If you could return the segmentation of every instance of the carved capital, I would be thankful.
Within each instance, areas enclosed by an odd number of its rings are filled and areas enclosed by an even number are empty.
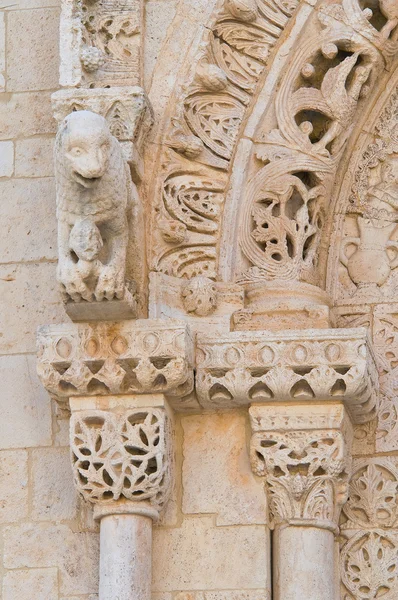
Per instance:
[[[173,464],[171,419],[166,407],[147,407],[143,406],[127,407],[120,396],[112,408],[108,402],[107,410],[92,408],[85,409],[83,400],[83,410],[73,410],[80,406],[77,400],[73,405],[70,426],[70,435],[72,462],[75,486],[84,499],[95,505],[95,514],[98,518],[108,511],[112,513],[119,512],[132,512],[144,514],[155,518],[167,500],[171,489]]]
[[[354,423],[366,422],[374,417],[378,398],[378,378],[372,349],[365,328],[345,329],[304,330],[278,333],[234,332],[216,338],[202,335],[198,336],[197,368],[196,383],[199,400],[203,407],[226,408],[258,403],[279,402],[344,402]]]
[[[254,406],[249,409],[253,434],[251,441],[251,462],[253,470],[257,475],[264,478],[269,501],[271,517],[275,524],[282,523],[312,526],[336,530],[341,509],[347,498],[351,462],[352,426],[343,406],[277,406]]]
[[[161,393],[170,396],[174,403],[193,390],[193,345],[187,326],[179,321],[154,319],[133,321],[54,325],[41,327],[38,334],[38,372],[44,386],[53,396],[62,401],[75,396],[106,396],[112,394],[124,395]]]

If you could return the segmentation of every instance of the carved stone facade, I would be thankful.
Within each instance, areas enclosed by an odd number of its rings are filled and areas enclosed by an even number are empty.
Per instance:
[[[395,600],[398,596],[398,302],[398,0],[61,0],[60,13],[52,0],[23,0],[0,8],[0,187],[3,234],[0,244],[0,373],[4,391],[0,398],[0,597],[5,600],[343,600]]]

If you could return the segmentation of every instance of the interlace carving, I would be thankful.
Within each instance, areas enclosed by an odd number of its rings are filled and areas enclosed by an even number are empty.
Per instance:
[[[256,416],[252,414],[251,419],[255,430],[252,435],[250,452],[252,468],[257,475],[265,478],[266,487],[268,491],[270,510],[275,523],[307,520],[321,527],[334,529],[337,525],[341,508],[347,498],[350,463],[350,453],[344,433],[336,429],[316,429],[313,422],[306,430],[295,429],[288,431],[280,431],[273,427],[269,419],[270,431],[263,431],[264,422],[256,424]],[[289,419],[285,423],[285,430]]]
[[[356,0],[347,0],[340,5],[325,3],[318,14],[322,29],[315,36],[311,33],[308,41],[292,60],[275,98],[275,110],[276,128],[260,133],[254,156],[265,164],[249,181],[245,200],[240,242],[241,248],[251,267],[241,275],[241,281],[270,280],[298,280],[319,286],[318,259],[319,247],[326,218],[326,200],[339,159],[351,132],[358,109],[382,67],[373,45],[356,36],[361,10]],[[384,37],[371,26],[372,36],[380,41]]]
[[[179,397],[190,393],[193,387],[192,350],[192,342],[185,325],[176,321],[146,320],[144,321],[94,324],[47,326],[40,329],[38,339],[38,371],[43,384],[50,393],[60,398],[89,395],[145,393],[163,393]]]
[[[227,183],[226,173],[237,142],[240,127],[271,50],[278,40],[298,4],[298,0],[226,0],[208,34],[208,44],[198,63],[176,115],[172,118],[166,145],[165,167],[161,182],[159,194],[162,198],[156,209],[154,224],[161,235],[156,241],[153,253],[153,269],[169,275],[190,278],[201,274],[214,279],[216,272],[216,248],[220,230],[220,221]]]
[[[122,498],[133,501],[149,501],[155,508],[161,508],[166,501],[170,492],[171,482],[172,455],[171,450],[171,427],[164,409],[137,409],[128,409],[121,414],[98,410],[81,411],[71,414],[71,443],[72,461],[75,484],[79,492],[86,500],[95,503],[118,500]]]
[[[368,346],[365,329],[346,330],[327,330],[306,332],[306,336],[295,334],[270,334],[246,332],[235,332],[215,339],[202,335],[198,336],[196,387],[199,401],[204,407],[221,408],[246,405],[254,402],[308,400],[345,400],[353,420],[358,423],[367,421],[376,415],[378,379],[374,360]]]

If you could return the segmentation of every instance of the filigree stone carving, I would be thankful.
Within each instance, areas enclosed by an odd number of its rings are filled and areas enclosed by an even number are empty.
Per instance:
[[[250,409],[252,429],[251,447],[250,452],[252,468],[257,475],[265,478],[269,498],[270,510],[275,523],[297,523],[305,521],[319,527],[336,529],[341,508],[347,497],[350,468],[350,447],[352,439],[352,431],[349,422],[345,420],[343,407],[324,408],[329,415],[329,426],[323,429],[317,422],[317,414],[311,411],[310,406],[294,407],[290,415],[284,406],[282,410],[283,418],[278,419],[279,408],[272,408],[276,416],[271,417],[270,406],[265,413],[263,407],[256,406]],[[302,411],[301,429],[295,422],[295,413]],[[326,418],[321,416],[321,423]]]
[[[225,173],[235,149],[240,127],[271,50],[277,42],[298,4],[298,0],[285,1],[275,0],[226,0],[206,35],[206,45],[185,86],[186,92],[179,99],[180,104],[171,118],[165,146],[164,169],[156,196],[161,199],[155,209],[154,230],[161,234],[155,236],[152,265],[154,270],[173,276],[190,278],[200,275],[216,278],[216,249],[220,231],[220,221],[227,184]],[[177,223],[179,227],[178,235],[169,234],[177,229]],[[191,193],[184,191],[189,187]]]
[[[364,328],[342,330],[305,330],[298,332],[271,334],[247,332],[235,332],[215,338],[203,335],[198,335],[196,387],[199,400],[203,407],[224,408],[271,401],[333,401],[340,400],[346,403],[354,422],[365,422],[374,417],[377,405],[378,378],[373,356]]]
[[[344,209],[346,213],[344,221],[344,237],[337,241],[340,247],[339,301],[358,302],[382,301],[389,298],[394,299],[397,284],[398,248],[397,229],[398,215],[398,95],[395,91],[378,119],[374,130],[373,139],[364,150],[354,175],[354,180],[348,202]]]
[[[170,491],[172,462],[171,441],[172,433],[168,415],[163,408],[137,408],[127,410],[120,414],[115,412],[96,410],[85,410],[74,412],[71,417],[70,428],[72,462],[75,485],[82,496],[91,503],[100,503],[113,502],[123,498],[134,502],[146,501],[159,510],[167,500]]]
[[[343,528],[365,529],[381,527],[392,528],[398,525],[398,471],[390,460],[382,458],[362,459],[355,461],[349,489],[349,498],[343,509],[344,515],[347,521],[342,524]]]
[[[58,398],[93,395],[162,393],[177,397],[181,397],[191,392],[193,387],[192,350],[192,342],[185,324],[171,320],[142,320],[144,321],[91,324],[69,324],[40,327],[38,338],[38,371],[43,384],[49,392]]]
[[[66,300],[84,301],[123,299],[125,292],[126,257],[133,205],[138,200],[118,141],[111,135],[106,120],[100,115],[87,111],[79,111],[70,114],[60,125],[55,143],[55,155],[57,198],[58,242],[59,259],[57,277]]]
[[[379,56],[372,45],[356,35],[358,4],[352,0],[339,5],[322,5],[318,14],[321,30],[312,22],[308,41],[292,60],[275,97],[275,117],[277,128],[268,129],[271,118],[267,117],[254,149],[255,157],[265,164],[254,173],[247,186],[241,229],[240,245],[249,268],[241,275],[242,281],[262,280],[301,281],[317,285],[321,282],[318,266],[319,248],[327,215],[325,209],[330,186],[343,149],[352,130],[357,111],[382,67]]]
[[[141,34],[143,18],[143,0],[128,0],[116,6],[109,1],[99,3],[88,0],[63,0],[61,4],[61,22],[60,51],[61,57],[60,80],[61,85],[67,87],[91,87],[129,86],[140,84],[142,80]]]
[[[392,600],[396,598],[398,587],[397,539],[395,534],[380,529],[366,532],[357,532],[344,547],[341,554],[341,571],[343,584],[355,600],[368,600],[382,597],[386,600]]]

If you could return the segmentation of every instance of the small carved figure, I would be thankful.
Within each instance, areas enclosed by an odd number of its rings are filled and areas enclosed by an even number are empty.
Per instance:
[[[132,206],[132,184],[119,142],[111,135],[106,120],[101,116],[89,111],[76,111],[67,116],[61,124],[57,135],[55,149],[55,162],[57,194],[58,241],[59,261],[57,276],[66,299],[96,301],[123,297],[125,284],[126,255],[128,240],[128,219]]]

